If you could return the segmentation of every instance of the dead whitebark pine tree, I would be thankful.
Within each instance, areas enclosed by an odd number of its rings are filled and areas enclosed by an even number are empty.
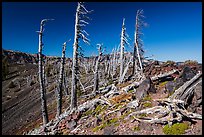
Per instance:
[[[114,51],[113,62],[113,76],[117,75],[116,74],[116,66],[117,62],[116,57],[117,52],[115,47]]]
[[[125,18],[123,18],[123,22],[122,27],[121,36],[120,51],[120,79],[121,79],[123,74],[124,68],[124,48],[125,44],[129,44],[127,39],[128,37],[128,35],[126,33],[125,22]],[[123,82],[119,80],[119,83]]]
[[[64,77],[63,87],[65,91],[65,96],[68,96],[68,75],[67,75],[67,72],[66,72]],[[66,70],[65,70],[66,71]]]
[[[78,2],[78,5],[76,10],[75,27],[75,32],[73,48],[73,56],[72,73],[72,77],[71,94],[71,104],[70,108],[72,109],[77,108],[77,83],[78,67],[78,54],[79,56],[78,48],[80,48],[79,45],[79,38],[83,38],[82,39],[85,43],[89,44],[89,38],[88,40],[84,34],[88,35],[88,33],[84,30],[82,30],[82,27],[89,23],[84,20],[86,19],[90,19],[85,15],[87,14],[91,12],[92,11],[89,11],[84,7],[83,2]]]
[[[97,44],[98,46],[98,51],[99,53],[98,58],[96,62],[94,74],[94,88],[93,93],[95,96],[96,93],[99,89],[99,76],[98,71],[99,67],[99,63],[101,59],[102,53],[102,44]]]
[[[141,31],[142,27],[146,25],[143,21],[142,18],[144,18],[143,11],[144,10],[137,10],[136,19],[135,31],[134,36],[134,44],[133,59],[133,68],[132,75],[135,75],[135,72],[138,66],[137,64],[136,57],[136,55],[138,59],[140,72],[143,73],[143,67],[141,57],[144,51],[142,48],[142,40],[140,38],[143,33],[141,33]]]
[[[43,44],[42,39],[45,23],[46,22],[49,20],[55,20],[53,19],[43,19],[40,24],[40,31],[36,31],[39,33],[39,46],[38,53],[39,61],[38,59],[39,69],[38,73],[39,77],[40,88],[41,100],[41,106],[42,112],[43,122],[44,126],[47,122],[48,124],[48,118],[47,107],[46,96],[46,92],[44,82],[43,72],[42,57],[42,52]]]
[[[59,90],[55,90],[57,91],[57,115],[55,116],[59,117],[59,116],[62,112],[62,94],[63,86],[64,72],[65,59],[65,55],[66,47],[67,42],[66,41],[63,45],[62,53],[61,64],[60,69],[59,84]]]
[[[126,74],[128,72],[129,66],[132,61],[132,58],[130,58],[129,61],[128,61],[123,73],[121,77],[120,76],[120,81],[123,82]]]
[[[116,68],[115,63],[116,65],[115,60],[115,48],[112,49],[112,50],[110,62],[110,72],[112,80],[114,79],[115,72]]]

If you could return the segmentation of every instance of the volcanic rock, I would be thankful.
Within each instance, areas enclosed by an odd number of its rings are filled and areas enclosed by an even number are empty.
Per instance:
[[[139,101],[148,94],[150,93],[148,92],[156,93],[156,89],[155,89],[154,85],[151,80],[150,77],[147,77],[139,86],[137,89],[136,96]]]
[[[182,78],[184,82],[185,82],[193,78],[196,74],[190,67],[186,66],[183,70],[183,73],[181,75]]]

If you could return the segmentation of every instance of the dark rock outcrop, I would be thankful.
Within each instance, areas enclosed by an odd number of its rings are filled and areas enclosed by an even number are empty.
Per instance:
[[[137,90],[136,95],[136,97],[139,101],[148,94],[151,93],[156,93],[156,90],[153,83],[150,78],[151,77],[147,77],[139,86],[136,90]]]
[[[165,90],[167,93],[172,94],[175,90],[176,85],[175,82],[171,81],[168,81],[165,87],[166,90]]]
[[[186,66],[186,68],[185,66],[181,75],[181,77],[183,80],[185,82],[189,80],[195,76],[197,74],[194,72],[195,71],[190,68],[191,67]]]
[[[202,111],[200,112],[198,108],[201,107],[202,107],[202,82],[197,85],[196,86],[193,90],[194,90],[192,98],[188,103],[191,105],[189,105],[187,110],[195,113],[199,113],[200,114],[201,113],[202,115]]]

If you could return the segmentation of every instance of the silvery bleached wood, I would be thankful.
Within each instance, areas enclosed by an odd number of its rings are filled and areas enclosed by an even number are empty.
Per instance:
[[[129,45],[128,40],[127,41],[128,35],[126,33],[125,22],[125,18],[123,18],[123,22],[122,27],[121,35],[120,50],[120,76],[119,74],[121,80],[123,74],[124,68],[124,45],[127,44]],[[120,84],[120,81],[119,82]]]
[[[98,58],[96,62],[94,74],[94,87],[93,92],[95,95],[97,90],[98,92],[99,86],[99,78],[98,73],[99,65],[98,67],[99,63],[100,59],[101,61],[102,51],[102,44],[97,44],[98,46],[98,51],[99,53]]]
[[[41,96],[41,105],[43,120],[43,121],[44,126],[47,122],[48,124],[48,116],[47,109],[46,94],[44,83],[43,76],[42,58],[42,48],[43,46],[42,39],[44,28],[45,22],[47,22],[49,20],[54,20],[52,19],[43,19],[42,21],[41,19],[40,27],[40,31],[38,31],[39,35],[39,46],[38,53],[39,61],[38,59],[39,69],[38,73],[39,75],[40,90]]]
[[[124,56],[123,58],[124,54],[124,39],[123,41],[124,37],[125,25],[125,19],[123,19],[122,29],[121,33],[121,37],[120,50],[120,79],[121,79],[123,71],[123,66],[124,68],[123,61]]]
[[[32,80],[31,77],[31,75],[30,75],[26,77],[27,82],[27,86],[30,87],[30,84]],[[20,84],[19,83],[19,85],[20,85]]]
[[[130,58],[128,64],[127,62],[126,68],[125,68],[123,73],[121,77],[120,78],[119,82],[122,83],[127,72],[129,68],[129,64],[132,62],[132,58]]]
[[[114,49],[112,49],[112,52],[110,56],[110,69],[109,67],[110,71],[109,69],[111,77],[113,79],[114,74],[113,71],[114,57],[113,58],[114,54]]]
[[[108,67],[107,72],[107,76],[110,77],[110,73],[111,65],[110,60],[108,60]]]
[[[68,93],[68,78],[66,77],[65,76],[63,82],[64,80],[63,85],[63,87],[65,91],[65,94],[67,97]]]
[[[66,41],[63,45],[62,53],[61,64],[60,69],[59,84],[59,90],[56,91],[58,91],[57,94],[57,114],[55,115],[59,116],[62,112],[62,89],[63,85],[64,71],[65,58],[66,44],[67,43]]]
[[[143,14],[143,10],[137,10],[136,19],[135,31],[134,36],[134,45],[133,60],[133,71],[132,73],[134,76],[135,72],[135,68],[136,70],[135,66],[136,62],[135,63],[136,59],[136,53],[137,55],[137,56],[141,72],[143,72],[143,68],[141,60],[141,56],[139,50],[139,45],[141,45],[141,40],[139,39],[141,34],[142,34],[140,31],[141,28],[144,24],[141,19],[143,16],[144,18]]]
[[[117,52],[115,47],[114,51],[113,55],[114,53],[113,58],[113,75],[117,74],[116,73],[116,62],[117,64],[116,59],[116,52]]]
[[[189,96],[187,96],[193,93],[191,92],[195,92],[191,89],[195,88],[195,87],[198,83],[202,82],[202,73],[199,73],[197,74],[190,80],[185,83],[174,92],[174,94],[173,94],[168,98],[173,99],[177,99],[184,100],[184,101],[188,100]]]
[[[44,85],[46,88],[48,84],[47,81],[47,75],[45,73],[45,66],[43,66],[43,75]]]
[[[79,70],[78,63],[78,57],[79,53],[78,49],[80,48],[79,45],[79,38],[83,38],[82,39],[85,43],[89,44],[89,38],[88,40],[84,34],[84,32],[87,36],[87,32],[83,31],[82,28],[84,25],[85,27],[87,23],[84,22],[87,22],[83,19],[90,19],[85,15],[91,12],[89,11],[87,11],[83,4],[83,2],[78,2],[78,5],[76,10],[75,27],[75,32],[73,48],[73,56],[72,73],[72,77],[71,94],[71,103],[70,108],[72,109],[77,108],[77,91],[76,93],[77,87],[77,82],[78,68]]]
[[[154,81],[159,79],[162,78],[169,76],[179,71],[175,69],[173,70],[172,70],[168,72],[161,74],[151,77],[151,80]]]

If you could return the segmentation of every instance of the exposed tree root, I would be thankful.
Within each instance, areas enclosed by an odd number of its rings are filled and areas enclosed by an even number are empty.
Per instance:
[[[202,115],[196,113],[188,112],[185,107],[186,102],[191,95],[193,94],[193,90],[198,83],[202,82],[202,79],[200,80],[202,74],[200,73],[197,74],[197,75],[193,77],[190,81],[187,82],[183,85],[177,90],[176,90],[174,94],[168,98],[160,99],[156,99],[153,101],[158,101],[161,106],[157,106],[150,108],[149,108],[134,112],[128,115],[128,119],[131,115],[136,120],[142,122],[154,123],[167,124],[171,125],[175,122],[180,122],[187,118],[192,120],[193,119],[197,119],[202,120]],[[154,114],[154,117],[142,117],[144,118],[138,117],[134,117],[137,116],[140,114]]]
[[[165,124],[167,123],[171,125],[172,123],[176,122],[180,122],[186,118],[186,117],[192,119],[198,119],[202,120],[202,115],[196,113],[188,112],[184,107],[184,101],[180,100],[170,100],[169,98],[167,99],[160,99],[156,100],[159,101],[162,106],[156,106],[151,108],[145,109],[138,111],[132,113],[128,115],[128,119],[131,116],[133,116],[135,120],[141,121],[144,122],[161,124]],[[140,114],[154,114],[154,117],[149,118],[145,117],[141,118],[139,117],[135,117],[135,115],[139,115]]]
[[[175,91],[173,95],[170,96],[170,99],[179,99],[186,100],[188,99],[190,94],[191,94],[193,90],[192,90],[198,83],[202,82],[202,80],[198,80],[201,78],[202,74],[203,73],[199,73],[196,75],[190,80],[185,83],[179,88]]]

